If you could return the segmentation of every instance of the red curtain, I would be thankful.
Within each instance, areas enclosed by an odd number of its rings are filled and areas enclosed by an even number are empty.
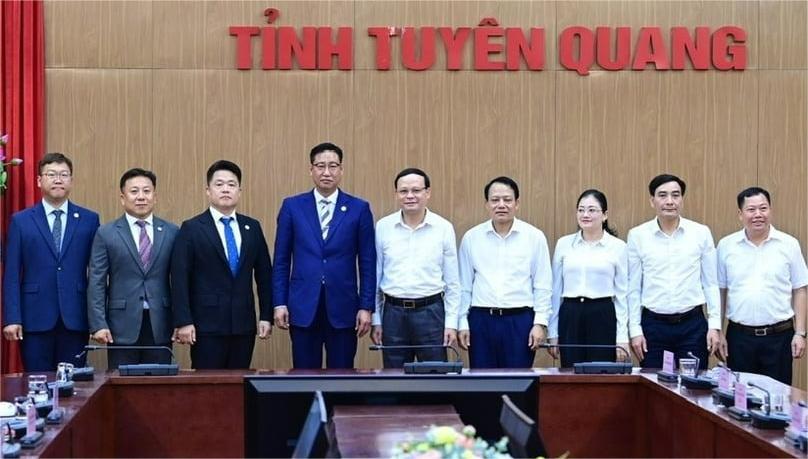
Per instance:
[[[36,164],[44,153],[45,91],[44,22],[43,0],[1,0],[0,5],[0,105],[0,132],[10,135],[9,143],[6,147],[6,158],[23,158],[23,165],[9,168],[8,188],[0,197],[0,243],[4,243],[10,215],[35,203],[40,197],[36,182]],[[17,343],[2,339],[2,373],[24,371]]]

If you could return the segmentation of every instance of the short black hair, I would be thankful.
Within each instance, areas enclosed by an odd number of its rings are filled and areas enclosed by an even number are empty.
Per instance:
[[[342,149],[338,146],[332,143],[328,142],[324,142],[317,145],[312,148],[310,152],[310,163],[314,165],[314,160],[317,155],[324,152],[328,151],[332,151],[337,154],[337,155],[341,164],[343,157],[343,153]]]
[[[43,170],[46,165],[50,164],[59,163],[63,163],[67,165],[71,174],[73,173],[73,163],[68,157],[61,153],[57,152],[52,152],[44,155],[38,162],[38,169],[40,176]]]
[[[241,168],[240,170],[239,166],[232,162],[227,160],[218,160],[211,165],[208,169],[206,174],[208,184],[212,181],[213,175],[218,171],[222,170],[232,172],[236,176],[240,185],[242,176]]]
[[[394,189],[397,188],[397,183],[399,179],[405,176],[414,174],[423,177],[424,181],[425,188],[429,189],[431,185],[430,180],[427,174],[423,170],[416,168],[406,168],[397,174],[394,181]]]
[[[151,171],[140,168],[133,168],[126,171],[120,178],[119,187],[122,192],[124,190],[125,184],[128,180],[137,177],[144,177],[148,178],[151,182],[153,187],[156,188],[157,184],[157,179],[155,174]]]
[[[519,200],[519,189],[517,183],[512,179],[508,177],[504,176],[500,176],[491,180],[484,188],[484,195],[486,202],[489,198],[489,191],[492,185],[496,183],[499,183],[509,187],[514,191],[514,195],[515,199]]]
[[[649,195],[654,196],[657,188],[665,183],[674,182],[678,183],[680,187],[682,196],[684,196],[686,191],[686,184],[683,180],[676,176],[671,174],[660,174],[652,179],[649,184]]]
[[[766,199],[770,206],[771,202],[770,194],[767,190],[760,187],[750,187],[740,192],[737,197],[737,204],[739,209],[742,209],[745,199],[748,198],[759,195],[763,195]]]

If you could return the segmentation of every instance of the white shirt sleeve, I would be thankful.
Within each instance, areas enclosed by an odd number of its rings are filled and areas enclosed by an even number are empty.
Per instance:
[[[383,274],[384,259],[383,244],[377,223],[375,243],[376,253],[376,309],[372,316],[372,325],[377,326],[381,326],[381,317],[383,313],[384,301],[384,296],[380,287]]]
[[[708,327],[711,329],[721,330],[722,326],[721,313],[720,297],[717,274],[717,254],[711,232],[709,228],[705,227],[706,232],[703,243],[701,262],[701,281],[704,294],[707,305],[707,313]]]
[[[469,243],[467,234],[462,238],[459,255],[460,296],[459,315],[458,323],[459,330],[469,330],[469,326],[467,318],[471,301],[472,289],[474,278],[474,270],[471,258]]]
[[[552,295],[552,312],[548,326],[548,338],[558,338],[558,323],[561,300],[563,292],[563,267],[562,263],[564,252],[563,245],[563,238],[557,242],[552,261],[553,286]]]
[[[627,302],[628,282],[628,260],[627,249],[624,245],[618,253],[617,262],[615,267],[614,288],[615,292],[614,301],[616,320],[616,343],[621,343],[628,342],[629,338],[628,333],[628,319],[629,315]]]
[[[461,294],[461,290],[456,242],[456,236],[453,227],[448,226],[443,238],[443,266],[442,268],[445,285],[444,303],[445,317],[445,328],[458,329]]]
[[[546,238],[543,233],[539,233],[537,240],[538,245],[537,258],[534,263],[532,275],[533,279],[532,292],[533,290],[534,324],[546,325],[547,327],[552,310],[551,305],[553,278],[548,246]]]
[[[627,245],[628,281],[627,301],[628,309],[628,327],[629,337],[632,338],[643,335],[641,324],[641,299],[643,268],[638,239],[640,238],[635,229],[628,232]]]

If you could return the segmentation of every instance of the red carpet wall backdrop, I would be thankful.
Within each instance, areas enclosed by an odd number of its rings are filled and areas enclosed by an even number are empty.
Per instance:
[[[552,247],[559,237],[575,230],[575,199],[584,188],[603,189],[610,201],[610,221],[624,237],[629,228],[652,217],[646,185],[656,173],[671,172],[687,180],[685,216],[711,226],[715,240],[740,228],[734,196],[743,188],[757,184],[772,191],[776,226],[798,237],[804,250],[808,245],[808,47],[806,2],[750,1],[689,2],[395,1],[170,1],[72,2],[46,1],[47,149],[66,152],[76,160],[74,200],[98,210],[106,222],[120,214],[117,181],[123,170],[137,165],[155,170],[159,178],[159,214],[178,223],[205,208],[204,173],[209,164],[220,157],[237,161],[245,171],[241,210],[262,220],[272,246],[275,219],[282,197],[311,188],[307,150],[325,139],[345,147],[345,189],[369,199],[377,219],[395,209],[392,177],[404,167],[423,167],[432,177],[432,209],[454,222],[458,236],[486,217],[482,186],[496,175],[511,175],[522,187],[520,217],[544,230]],[[290,351],[287,333],[276,331],[269,341],[257,344],[253,365],[260,368],[289,367]],[[361,342],[357,366],[380,366],[380,356],[367,351]],[[794,375],[796,384],[806,387],[805,358]],[[543,352],[535,364],[553,364]],[[187,365],[187,350],[179,350],[181,362]]]

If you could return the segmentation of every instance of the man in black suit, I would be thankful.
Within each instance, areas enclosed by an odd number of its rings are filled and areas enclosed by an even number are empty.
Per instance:
[[[175,241],[171,269],[173,310],[178,342],[191,345],[192,367],[196,369],[238,369],[249,368],[255,341],[256,325],[253,277],[257,286],[259,308],[258,337],[265,340],[271,332],[272,306],[272,269],[269,252],[259,221],[235,212],[240,195],[242,174],[239,167],[230,161],[220,160],[211,165],[207,172],[206,191],[211,207],[196,217],[183,222]]]

